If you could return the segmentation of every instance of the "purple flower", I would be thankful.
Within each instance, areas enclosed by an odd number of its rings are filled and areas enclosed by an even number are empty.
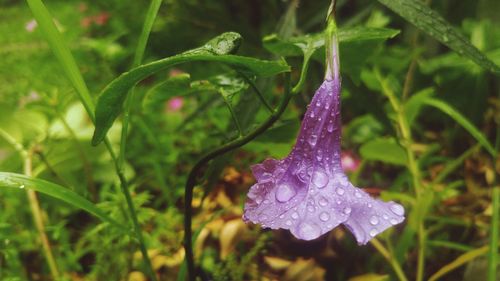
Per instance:
[[[401,223],[404,219],[404,207],[394,202],[386,202],[373,198],[365,192],[350,183],[342,168],[341,161],[341,133],[340,100],[341,83],[339,74],[337,44],[335,36],[331,45],[327,45],[327,70],[325,80],[315,94],[303,120],[297,142],[289,155],[282,160],[270,159],[251,167],[257,183],[250,188],[243,217],[246,222],[250,221],[272,229],[288,229],[297,239],[311,240],[319,237],[341,224],[345,225],[355,236],[358,244],[365,244],[371,239],[391,226]]]

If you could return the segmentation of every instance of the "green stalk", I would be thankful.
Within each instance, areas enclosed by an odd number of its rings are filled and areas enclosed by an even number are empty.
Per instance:
[[[58,60],[66,75],[76,90],[79,97],[91,120],[95,125],[94,104],[86,84],[69,49],[60,33],[54,23],[51,15],[41,0],[26,0],[29,6],[54,54]],[[138,222],[137,217],[128,188],[127,182],[123,172],[123,160],[126,143],[122,139],[120,153],[121,157],[117,158],[108,139],[105,140],[105,145],[115,165],[115,169],[120,181],[121,189],[126,199],[129,210],[133,221],[136,238],[139,242],[144,261],[153,281],[156,281],[143,238]],[[139,64],[142,59],[145,47],[150,31],[158,10],[161,0],[152,0],[151,4],[149,8],[134,58],[134,65]],[[124,124],[122,128],[122,136],[127,135],[128,121],[129,116],[128,113],[124,118]]]
[[[498,255],[499,238],[500,224],[500,186],[494,186],[492,194],[492,209],[493,211],[491,220],[490,241],[488,259],[488,281],[493,281],[497,280]]]
[[[128,206],[132,220],[136,237],[138,239],[140,248],[148,274],[153,281],[157,281],[157,278],[147,251],[146,245],[138,219],[137,214],[128,186],[124,173],[125,156],[126,150],[128,130],[131,108],[134,97],[134,89],[133,87],[125,102],[120,144],[120,152],[116,164],[116,166],[120,180],[120,185]],[[133,64],[133,68],[141,64],[144,53],[152,26],[156,17],[162,1],[160,0],[152,0],[147,12],[146,17],[136,50],[134,55]]]
[[[397,260],[382,244],[378,239],[374,238],[375,239],[370,240],[370,242],[375,249],[384,257],[393,269],[396,275],[400,281],[408,281],[408,280],[403,271]]]
[[[284,112],[292,96],[292,93],[290,89],[290,75],[288,72],[285,77],[285,92],[279,105],[263,124],[259,126],[248,134],[240,137],[215,149],[208,153],[198,160],[189,173],[185,188],[184,219],[184,226],[185,230],[184,243],[186,254],[186,260],[188,272],[188,280],[193,281],[196,279],[192,235],[192,210],[193,190],[197,183],[197,179],[203,167],[212,160],[228,152],[244,145],[252,140],[272,126],[281,116]]]
[[[377,78],[380,82],[384,93],[388,98],[391,105],[396,115],[396,123],[401,135],[401,144],[405,149],[408,160],[408,169],[411,175],[418,206],[418,201],[421,200],[423,189],[421,173],[414,153],[412,148],[413,144],[410,125],[409,124],[404,109],[404,104],[401,104],[378,71],[376,71]],[[417,223],[418,245],[419,243],[417,263],[417,272],[416,281],[422,281],[425,267],[425,255],[426,233],[423,218],[419,217]]]
[[[35,191],[28,189],[26,191],[34,223],[40,238],[44,254],[48,264],[53,280],[59,280],[60,276],[59,271],[52,252],[49,240],[45,232],[45,228],[41,208]],[[23,168],[24,174],[31,177],[32,175],[32,156],[33,152],[32,149],[27,150],[8,133],[0,128],[0,136],[6,140],[21,156],[24,162]]]

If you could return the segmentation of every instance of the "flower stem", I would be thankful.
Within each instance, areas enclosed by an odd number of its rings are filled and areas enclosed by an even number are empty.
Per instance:
[[[331,4],[328,11],[326,28],[325,33],[326,34],[325,41],[326,63],[326,68],[325,79],[332,80],[340,81],[340,65],[339,58],[338,45],[337,26],[335,20],[335,9],[336,1],[332,0]]]
[[[284,112],[292,96],[290,88],[290,75],[288,72],[285,76],[285,89],[284,94],[278,107],[268,118],[266,121],[249,133],[225,144],[224,144],[208,153],[198,160],[189,173],[185,188],[184,219],[185,236],[184,237],[184,245],[186,253],[186,260],[188,272],[188,280],[193,281],[196,279],[194,256],[192,242],[192,210],[193,190],[197,183],[197,179],[202,168],[210,161],[228,152],[244,145],[252,140],[272,126],[280,117]]]
[[[382,244],[378,239],[374,238],[370,242],[379,253],[386,259],[393,269],[395,273],[400,281],[406,281],[408,280],[405,275],[401,267],[395,258]]]
[[[36,192],[30,189],[26,190],[34,222],[39,235],[45,257],[46,257],[53,280],[59,280],[60,275],[58,270],[57,265],[52,252],[50,243],[46,233],[41,209],[39,201]],[[24,151],[23,155],[24,161],[24,175],[31,177],[32,175],[32,149],[27,150],[29,151]]]

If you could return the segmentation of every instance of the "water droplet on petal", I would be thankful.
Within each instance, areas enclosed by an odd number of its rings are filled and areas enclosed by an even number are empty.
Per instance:
[[[392,205],[390,207],[391,211],[394,213],[399,216],[403,216],[404,214],[404,208],[400,205],[396,203],[392,203]]]
[[[327,205],[328,204],[328,200],[324,197],[321,197],[318,202],[320,206],[324,206],[323,207]]]
[[[346,209],[345,207],[343,211],[345,215],[346,213],[347,215],[351,213],[352,209],[350,207],[346,207]]]
[[[255,201],[257,204],[261,204],[263,200],[263,198],[259,196],[258,195],[255,199]]]
[[[370,230],[369,234],[372,238],[373,237],[377,235],[377,230],[376,229],[371,229],[373,230]]]
[[[263,202],[263,204],[268,204],[271,202],[267,199],[266,198]]]
[[[328,176],[323,172],[318,170],[313,173],[313,176],[312,181],[315,186],[319,188],[324,188],[327,184],[329,181]]]
[[[259,216],[259,220],[264,221],[268,219],[268,216],[264,214],[263,214]]]
[[[333,123],[329,123],[327,126],[327,131],[331,133],[332,131],[333,133],[334,127]]]
[[[345,191],[342,187],[339,187],[336,189],[336,193],[339,195],[342,195],[346,192]]]
[[[314,118],[315,115],[314,112],[311,112],[310,115],[311,118]]]
[[[359,191],[355,191],[354,195],[355,195],[356,198],[361,198],[362,196],[362,195]]]
[[[296,195],[297,192],[296,192],[294,188],[287,184],[280,184],[277,188],[275,196],[277,201],[282,202],[287,202]]]
[[[398,224],[398,220],[397,220],[393,218],[389,220],[391,221],[389,222],[393,225],[394,225]]]
[[[279,216],[280,219],[283,219],[285,217],[283,213],[282,215]]]
[[[284,223],[288,226],[291,226],[292,225],[292,221],[288,220]]]
[[[298,219],[299,217],[298,213],[297,212],[293,212],[291,215],[292,219]]]
[[[330,215],[326,212],[322,212],[319,217],[321,221],[325,222],[329,220],[330,219]]]
[[[388,217],[385,213],[383,216],[383,219],[387,220],[388,218]]]
[[[379,222],[379,221],[378,217],[374,216],[373,215],[370,219],[370,223],[373,225],[377,225]]]
[[[318,135],[313,134],[309,137],[308,141],[310,145],[314,147],[316,145],[318,137],[316,136]]]
[[[314,223],[302,222],[298,227],[298,234],[299,238],[307,240],[311,240],[316,238],[320,236],[321,232],[321,230],[319,226]]]
[[[308,203],[307,210],[310,212],[314,212],[316,208],[315,207],[313,203]]]

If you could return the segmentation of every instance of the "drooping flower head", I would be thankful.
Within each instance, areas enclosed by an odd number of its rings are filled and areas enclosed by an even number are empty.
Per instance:
[[[316,92],[303,119],[297,142],[288,156],[282,160],[266,159],[263,163],[252,166],[252,170],[257,182],[250,189],[245,207],[243,219],[273,229],[287,229],[298,239],[311,240],[319,237],[341,224],[347,227],[355,236],[358,244],[366,244],[369,240],[393,225],[401,223],[404,219],[404,208],[395,202],[386,202],[373,198],[368,194],[350,183],[342,168],[341,161],[341,130],[340,101],[341,81],[339,71],[338,42],[336,36],[336,26],[331,12],[330,14],[325,38],[326,58],[326,71],[325,80]]]

